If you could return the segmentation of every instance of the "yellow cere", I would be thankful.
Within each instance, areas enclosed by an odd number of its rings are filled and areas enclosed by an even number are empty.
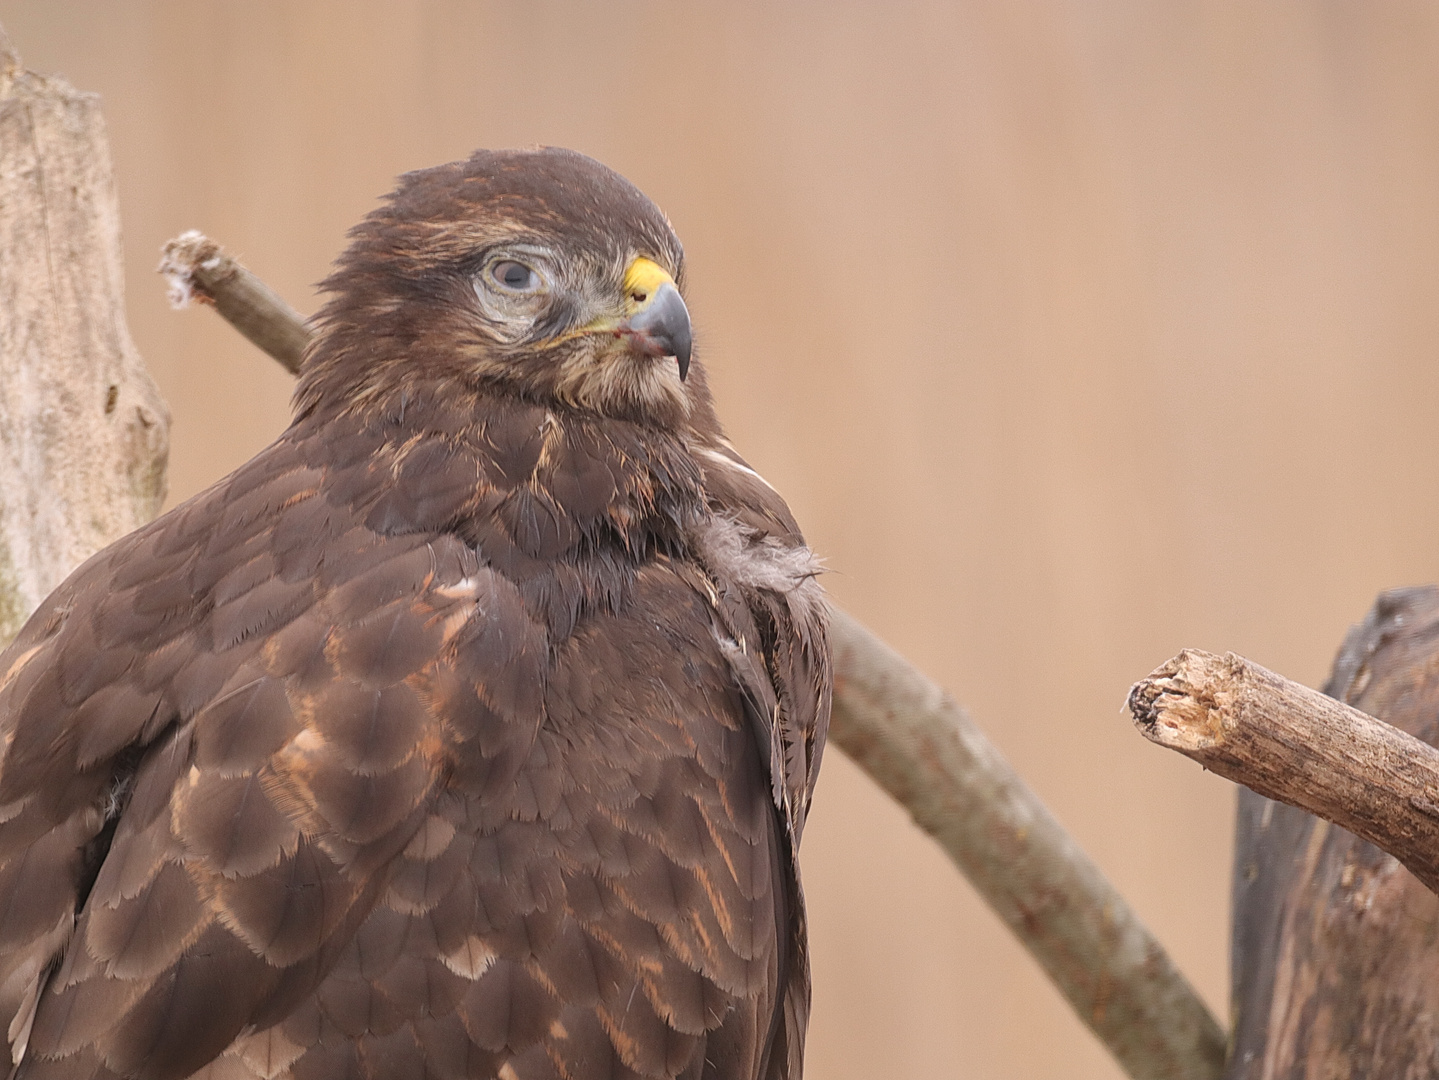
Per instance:
[[[546,346],[554,346],[588,334],[609,333],[616,330],[622,320],[636,314],[650,303],[658,289],[666,283],[673,284],[673,278],[660,266],[651,259],[642,256],[636,258],[627,269],[623,282],[624,298],[624,313],[620,319],[610,315],[601,315],[586,325],[573,329],[546,342]]]
[[[655,262],[645,257],[638,257],[631,264],[626,272],[623,284],[627,313],[631,314],[643,308],[653,297],[663,284],[673,284],[673,278]]]

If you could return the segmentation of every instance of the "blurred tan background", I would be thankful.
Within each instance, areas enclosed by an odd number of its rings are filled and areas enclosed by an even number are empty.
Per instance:
[[[228,244],[303,311],[351,226],[402,171],[461,157],[475,147],[554,142],[587,151],[627,174],[667,209],[688,248],[692,311],[733,439],[787,496],[831,568],[832,594],[957,695],[1153,927],[1206,998],[1224,1016],[1232,789],[1138,737],[1120,708],[1129,684],[1185,645],[1235,650],[1312,685],[1379,588],[1439,579],[1439,9],[1428,2],[1033,0],[794,4],[491,3],[480,0],[0,0],[0,16],[29,66],[104,94],[125,219],[131,329],[173,408],[172,501],[212,483],[285,425],[290,379],[207,311],[169,312],[154,267],[162,241],[193,226]],[[829,758],[805,851],[817,987],[808,1076],[818,1080],[882,1077],[1118,1077],[1118,1071],[938,850],[837,753]]]

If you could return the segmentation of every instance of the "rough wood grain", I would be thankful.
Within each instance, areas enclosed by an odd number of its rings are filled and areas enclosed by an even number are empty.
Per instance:
[[[1134,1080],[1218,1080],[1224,1064],[1225,1038],[1221,1028],[1149,931],[953,699],[852,618],[835,610],[830,629],[836,672],[830,741],[858,763],[935,838],[1027,948],[1084,1021]],[[236,268],[240,265],[200,234],[188,234],[168,244],[161,272],[170,277],[172,290],[203,287],[221,315],[243,309],[247,320],[286,322],[290,327],[244,334],[289,369],[290,361],[263,344],[308,332],[298,315],[284,303],[253,305],[244,297],[257,293],[249,271],[213,275],[203,282],[185,267],[221,256]],[[232,301],[223,294],[234,288],[245,293]],[[183,257],[186,250],[205,252],[203,259]]]
[[[1233,653],[1222,656],[1187,649],[1133,687],[1128,706],[1142,734],[1265,796],[1304,809],[1351,831],[1394,855],[1432,889],[1439,889],[1439,751],[1401,730],[1319,692],[1295,683]]]
[[[1391,856],[1349,832],[1297,809],[1241,789],[1235,851],[1231,975],[1235,1030],[1227,1080],[1303,1080],[1310,1077],[1419,1080],[1439,1073],[1439,898]],[[1350,632],[1338,656],[1326,692],[1431,744],[1439,742],[1439,588],[1424,587],[1381,594],[1367,618]]]
[[[145,370],[126,328],[117,201],[108,146],[97,96],[78,92],[62,80],[26,72],[0,29],[0,314],[0,568],[0,642],[9,641],[37,603],[88,555],[155,516],[165,495],[169,411]]]

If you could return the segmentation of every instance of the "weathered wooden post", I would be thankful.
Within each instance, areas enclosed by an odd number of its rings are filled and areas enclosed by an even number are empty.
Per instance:
[[[96,550],[156,516],[165,495],[169,412],[132,343],[125,321],[119,214],[109,150],[97,95],[78,92],[63,80],[27,72],[0,28],[0,644],[12,638],[32,609],[76,566]]]

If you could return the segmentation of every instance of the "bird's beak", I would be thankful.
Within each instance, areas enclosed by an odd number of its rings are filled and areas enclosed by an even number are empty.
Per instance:
[[[687,308],[671,276],[649,258],[639,257],[628,268],[624,280],[626,316],[615,329],[616,335],[629,339],[632,348],[649,356],[676,358],[680,379],[685,380],[690,364],[692,345],[692,330]]]

